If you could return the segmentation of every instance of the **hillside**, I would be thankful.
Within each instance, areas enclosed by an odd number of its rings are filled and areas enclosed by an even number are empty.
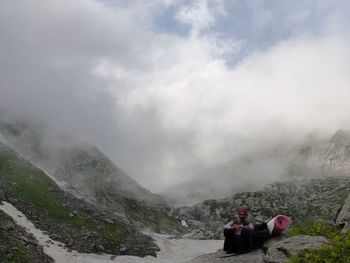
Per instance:
[[[61,189],[77,198],[96,206],[103,208],[118,215],[128,224],[137,226],[138,229],[148,228],[159,233],[169,233],[176,234],[180,233],[184,230],[178,219],[174,215],[172,211],[161,197],[152,193],[141,186],[118,167],[105,155],[95,147],[67,135],[53,135],[47,132],[46,127],[42,125],[22,122],[6,122],[2,121],[0,124],[0,130],[5,141],[23,157],[34,166],[38,167],[53,179]]]
[[[50,263],[54,261],[43,252],[43,248],[37,245],[36,241],[32,235],[27,234],[23,228],[17,226],[13,220],[7,214],[0,210],[0,235],[1,239],[0,250],[0,258],[2,262],[25,263]]]
[[[183,203],[191,205],[207,199],[219,199],[244,191],[258,191],[270,184],[276,182],[286,182],[292,180],[298,180],[302,178],[310,179],[315,178],[331,176],[343,176],[349,175],[350,161],[350,131],[339,130],[327,140],[310,137],[305,138],[301,143],[294,145],[287,142],[270,148],[250,153],[231,160],[205,170],[199,173],[194,177],[180,185],[176,185],[164,192],[173,198],[178,200]]]
[[[203,222],[197,233],[193,232],[193,236],[205,238],[222,238],[222,227],[225,222],[229,222],[235,214],[237,208],[243,206],[249,208],[250,219],[256,222],[268,220],[278,214],[284,214],[290,216],[294,224],[304,223],[308,221],[322,220],[331,222],[343,204],[350,190],[350,177],[341,177],[334,176],[316,179],[303,179],[280,183],[275,183],[270,185],[259,191],[245,192],[237,193],[228,198],[213,200],[206,200],[194,206],[188,207],[178,208],[179,213],[185,214],[189,225]]]
[[[128,222],[123,217],[113,214],[77,199],[71,195],[62,191],[53,180],[48,177],[43,171],[33,166],[28,162],[22,159],[12,150],[2,143],[0,143],[0,184],[4,193],[4,200],[14,205],[22,212],[40,229],[47,231],[52,239],[63,242],[68,248],[76,250],[80,252],[103,252],[113,254],[126,254],[143,256],[146,255],[154,255],[158,248],[153,242],[151,238],[140,233]]]
[[[162,203],[161,197],[154,194],[140,185],[117,166],[104,154],[96,147],[66,134],[58,134],[52,131],[49,131],[47,126],[41,124],[22,121],[8,121],[0,120],[0,132],[9,146],[15,150],[34,165],[42,169],[63,188],[78,197],[94,202],[103,201],[103,193],[111,193],[115,192],[123,196],[151,203],[158,204]]]

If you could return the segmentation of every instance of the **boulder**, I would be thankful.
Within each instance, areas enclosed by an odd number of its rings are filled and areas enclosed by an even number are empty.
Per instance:
[[[280,234],[273,237],[272,237],[265,242],[262,246],[262,249],[266,252],[268,249],[270,247],[276,243],[277,243],[285,239],[289,238],[288,234],[285,232],[284,232],[280,233]]]
[[[189,261],[188,263],[213,263],[217,262],[224,263],[263,263],[264,253],[262,250],[258,250],[247,253],[236,255],[231,254],[227,254],[222,250],[218,250],[218,251],[214,253],[206,254],[199,256]]]
[[[350,193],[346,200],[335,221],[336,225],[340,226],[341,227],[343,232],[349,229],[350,227]]]
[[[319,236],[314,236],[301,235],[293,237],[287,238],[277,242],[273,242],[267,247],[267,251],[263,261],[270,263],[279,263],[286,262],[290,256],[294,255],[306,250],[314,250],[320,249],[322,244],[329,243],[329,242],[325,237]]]

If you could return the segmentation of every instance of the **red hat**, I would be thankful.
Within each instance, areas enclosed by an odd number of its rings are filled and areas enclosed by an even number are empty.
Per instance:
[[[243,213],[247,214],[248,210],[247,208],[242,207],[237,209],[237,213],[243,212]]]

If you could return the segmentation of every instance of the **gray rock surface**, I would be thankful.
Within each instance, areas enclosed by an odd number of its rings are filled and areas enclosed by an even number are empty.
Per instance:
[[[344,205],[343,206],[336,219],[336,225],[341,226],[343,227],[342,231],[345,231],[349,229],[350,227],[350,194],[345,201]]]
[[[263,221],[267,222],[277,214],[281,214],[288,215],[292,220],[293,224],[316,220],[333,221],[336,214],[344,202],[350,191],[350,176],[334,176],[316,179],[306,180],[298,180],[281,183],[275,183],[270,185],[261,191],[251,192],[245,192],[234,194],[231,198],[227,198],[218,200],[207,200],[194,206],[177,208],[177,213],[182,217],[186,218],[189,223],[189,227],[191,231],[205,229],[205,234],[194,233],[193,237],[202,236],[218,238],[223,238],[222,226],[232,220],[232,217],[236,215],[236,209],[241,206],[249,208],[249,220],[256,223]],[[202,222],[200,226],[190,224],[192,222],[198,222]],[[211,230],[212,234],[206,234]]]
[[[202,255],[193,259],[188,262],[191,263],[212,263],[216,262],[225,263],[263,263],[264,253],[262,250],[259,250],[239,255],[229,256],[229,254],[227,254],[222,250],[218,250],[217,252],[209,254]]]
[[[44,263],[51,263],[55,261],[51,257],[44,253],[43,247],[37,243],[37,241],[32,234],[28,234],[25,229],[17,225],[14,220],[1,210],[0,211],[0,263],[13,262],[21,262]]]
[[[280,263],[284,262],[291,256],[303,251],[310,249],[320,249],[321,245],[329,242],[327,239],[321,236],[312,236],[301,235],[292,237],[276,242],[271,243],[268,247],[268,249],[264,258],[264,261],[270,263]]]
[[[321,236],[311,236],[301,235],[293,237],[286,238],[285,234],[271,239],[265,243],[262,249],[256,250],[249,253],[241,254],[240,255],[226,254],[223,250],[219,250],[214,253],[202,255],[195,258],[189,261],[189,263],[213,263],[215,262],[222,263],[282,263],[287,261],[289,257],[303,251],[310,249],[320,249],[321,245],[329,242],[327,239]],[[265,255],[264,250],[266,253]]]

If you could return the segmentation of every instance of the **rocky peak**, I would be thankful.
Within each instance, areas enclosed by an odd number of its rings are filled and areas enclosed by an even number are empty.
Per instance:
[[[325,162],[328,166],[336,168],[338,170],[344,169],[347,170],[350,166],[350,131],[342,130],[338,130],[330,139],[328,148],[324,155],[324,158]]]
[[[350,131],[348,130],[338,130],[330,139],[329,141],[337,145],[341,145],[350,144]]]

